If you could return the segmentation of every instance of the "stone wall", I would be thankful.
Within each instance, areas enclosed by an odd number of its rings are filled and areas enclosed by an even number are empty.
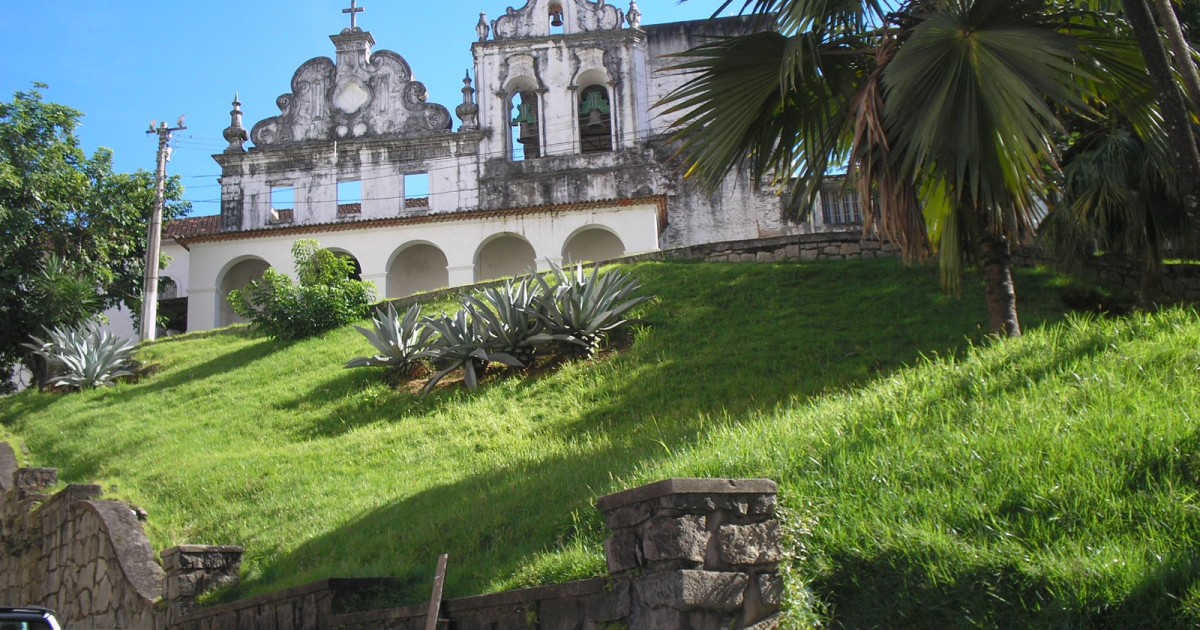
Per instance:
[[[121,502],[102,500],[99,485],[70,485],[52,494],[46,493],[59,483],[56,469],[18,467],[11,446],[0,442],[0,602],[9,605],[37,605],[53,609],[66,627],[161,629],[167,627],[173,617],[190,608],[204,589],[236,578],[241,550],[236,548],[180,547],[164,552],[164,558],[173,559],[166,572],[159,564],[141,523],[144,513]],[[223,565],[208,560],[214,554],[222,556]]]
[[[1155,285],[1143,287],[1143,274],[1141,268],[1134,262],[1115,256],[1096,256],[1081,269],[1071,270],[1075,275],[1092,280],[1104,286],[1137,293],[1146,288],[1150,299],[1186,300],[1191,301],[1200,300],[1200,265],[1178,264],[1164,265],[1161,276]],[[1014,254],[1014,263],[1023,266],[1045,265],[1053,267],[1059,264],[1048,252],[1032,247],[1018,249]]]
[[[401,590],[395,579],[332,579],[260,597],[209,608],[198,607],[198,597],[208,590],[237,581],[243,549],[235,547],[183,546],[165,550],[160,567],[141,524],[145,512],[119,502],[102,500],[98,485],[72,485],[47,495],[59,483],[55,469],[18,468],[12,448],[0,442],[0,603],[53,608],[66,627],[160,630],[217,630],[230,628],[262,630],[417,630],[426,628],[429,605],[381,608]],[[778,626],[782,582],[777,568],[781,558],[779,526],[775,518],[776,484],[768,480],[672,479],[601,498],[597,503],[612,534],[605,543],[608,577],[441,602],[438,627],[465,630],[620,628],[639,630],[685,628],[698,630],[737,629],[769,630]]]
[[[612,533],[605,545],[609,577],[441,602],[438,627],[459,630],[572,630],[607,627],[634,630],[706,629],[740,629],[769,630],[778,626],[782,581],[777,569],[781,558],[779,526],[775,519],[776,485],[768,480],[671,479],[599,499],[598,504]],[[271,630],[302,630],[324,628],[339,630],[420,630],[426,628],[429,605],[359,611],[394,586],[392,580],[326,580],[311,585],[194,612],[178,620],[170,630],[212,630],[228,628]]]
[[[900,256],[899,248],[892,243],[873,239],[864,239],[857,227],[847,231],[833,231],[714,243],[667,249],[642,255],[623,258],[620,262],[635,262],[641,260],[697,260],[709,262],[767,262],[868,259],[896,257]]]

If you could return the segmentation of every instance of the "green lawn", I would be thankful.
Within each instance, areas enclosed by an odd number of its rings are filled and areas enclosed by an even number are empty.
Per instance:
[[[492,376],[475,392],[443,387],[424,400],[385,385],[378,370],[341,370],[344,361],[369,352],[369,344],[350,328],[302,342],[278,343],[236,331],[198,335],[145,347],[140,358],[161,370],[139,383],[69,397],[26,393],[0,402],[0,423],[30,448],[29,464],[56,466],[67,482],[95,482],[150,511],[149,532],[157,548],[183,543],[239,544],[248,548],[241,597],[333,576],[395,575],[410,581],[405,600],[425,600],[437,554],[450,552],[449,597],[601,574],[604,528],[592,505],[597,496],[670,476],[769,477],[779,481],[788,524],[793,611],[852,626],[1194,626],[1200,622],[1200,448],[1195,416],[1200,393],[1200,317],[1184,308],[1120,319],[1064,316],[1060,295],[1070,284],[1048,272],[1028,271],[1017,278],[1026,338],[985,343],[982,288],[971,282],[962,300],[941,294],[934,268],[906,268],[892,261],[779,265],[650,263],[628,267],[659,300],[639,310],[644,323],[628,351],[530,377]]]

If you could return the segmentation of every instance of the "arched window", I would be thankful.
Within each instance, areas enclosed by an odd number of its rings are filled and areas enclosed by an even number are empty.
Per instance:
[[[611,110],[608,91],[604,86],[594,85],[585,88],[580,92],[579,107],[579,117],[581,145],[581,154],[613,151]]]
[[[512,96],[512,159],[516,161],[540,157],[540,135],[538,111],[538,94],[533,91],[520,91]]]

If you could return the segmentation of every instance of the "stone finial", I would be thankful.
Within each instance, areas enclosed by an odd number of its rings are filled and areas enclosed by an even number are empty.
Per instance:
[[[630,8],[626,14],[626,19],[631,29],[640,30],[642,15],[638,7],[637,0],[631,0]]]
[[[487,40],[491,30],[485,13],[481,12],[479,21],[476,26],[476,31],[479,41],[485,41]]]
[[[463,101],[456,109],[456,113],[462,122],[460,131],[473,131],[479,129],[478,118],[478,107],[474,100],[475,90],[472,86],[472,81],[468,70],[463,80],[464,86],[462,89]]]
[[[244,143],[249,140],[249,134],[242,124],[243,113],[240,108],[241,104],[237,93],[232,102],[233,108],[230,113],[231,117],[231,122],[229,127],[224,130],[223,135],[225,139],[229,142],[229,146],[225,149],[225,153],[244,152]]]

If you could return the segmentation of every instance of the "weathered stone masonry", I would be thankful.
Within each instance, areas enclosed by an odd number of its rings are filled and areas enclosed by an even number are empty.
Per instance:
[[[427,605],[373,610],[371,602],[399,587],[395,579],[331,579],[261,597],[210,608],[196,606],[201,593],[237,580],[243,550],[237,547],[181,546],[163,551],[161,567],[144,533],[138,510],[119,502],[101,500],[98,485],[71,485],[51,495],[45,492],[59,483],[54,469],[18,468],[11,447],[0,442],[0,604],[42,605],[56,610],[67,626],[156,630],[309,630],[424,629],[427,621]],[[782,582],[778,570],[781,555],[775,483],[768,480],[672,479],[601,498],[597,503],[613,533],[605,544],[609,577],[443,602],[439,627],[460,630],[574,630],[605,627],[652,630],[679,628],[768,630],[777,627]]]
[[[99,485],[70,485],[51,495],[45,492],[59,483],[56,469],[18,468],[11,446],[0,442],[0,605],[41,605],[54,610],[67,627],[163,629],[169,626],[171,619],[194,607],[198,595],[206,588],[237,577],[241,554],[240,548],[191,546],[164,551],[168,571],[159,565],[136,511],[124,503],[102,500]]]
[[[778,627],[782,582],[777,568],[781,558],[779,526],[775,518],[776,484],[768,480],[672,479],[601,498],[598,504],[612,533],[605,546],[610,577],[483,596],[449,600],[442,604],[439,627],[459,630],[576,630],[608,627],[632,630],[711,629],[769,630]],[[328,580],[291,590],[196,612],[173,627],[182,630],[249,628],[268,630],[298,630],[304,628],[331,628],[337,630],[423,630],[427,621],[427,605],[353,612],[347,608],[358,593],[386,591],[391,580]]]

